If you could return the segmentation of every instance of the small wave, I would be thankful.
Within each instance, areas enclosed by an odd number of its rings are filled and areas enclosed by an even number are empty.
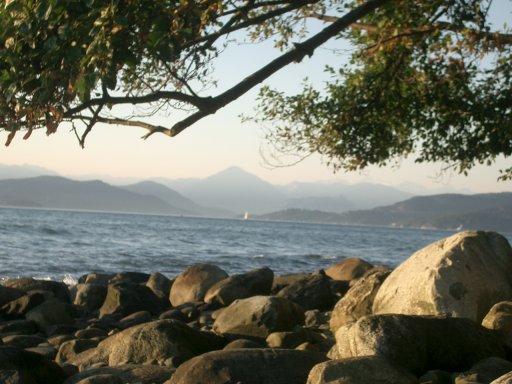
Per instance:
[[[261,254],[257,255],[255,255],[250,258],[254,259],[261,259],[265,258],[265,255]]]
[[[63,229],[56,229],[48,227],[42,227],[41,229],[40,227],[40,232],[47,235],[58,236],[64,235],[68,235],[71,233],[67,230]]]
[[[337,259],[337,257],[333,255],[328,255],[321,257],[326,260],[333,260]]]
[[[303,258],[307,259],[311,259],[316,260],[325,258],[321,255],[317,254],[307,254],[303,256],[305,257]]]
[[[71,286],[76,285],[78,283],[78,279],[68,274],[66,274],[63,279],[63,281],[66,285]]]

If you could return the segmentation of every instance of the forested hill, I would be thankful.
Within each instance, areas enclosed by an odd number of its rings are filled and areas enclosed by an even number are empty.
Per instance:
[[[458,194],[448,194],[414,197],[392,205],[366,210],[352,211],[341,215],[341,221],[348,223],[370,225],[378,225],[404,227],[414,227],[456,229],[480,229],[506,231],[512,231],[512,193],[501,193],[466,195]]]
[[[467,229],[490,230],[512,232],[512,193],[495,193],[470,195],[456,194],[445,194],[414,197],[395,204],[367,210],[356,210],[340,214],[315,210],[289,209],[259,216],[256,218],[264,220],[328,223],[404,227],[452,229]]]

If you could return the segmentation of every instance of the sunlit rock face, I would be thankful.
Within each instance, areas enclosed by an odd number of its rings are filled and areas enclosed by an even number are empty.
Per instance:
[[[395,269],[384,282],[376,295],[373,306],[373,314],[389,313],[425,315],[447,315],[467,318],[480,322],[494,304],[512,297],[512,287],[510,277],[512,273],[512,250],[507,240],[502,236],[493,232],[461,232],[432,244],[417,252]]]

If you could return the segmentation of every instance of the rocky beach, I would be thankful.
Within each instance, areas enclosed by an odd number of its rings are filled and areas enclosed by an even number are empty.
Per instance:
[[[17,384],[161,384],[238,383],[251,384],[418,383],[427,384],[512,383],[512,250],[506,238],[494,232],[461,232],[419,250],[393,270],[355,258],[345,259],[322,270],[289,275],[277,275],[268,267],[231,275],[213,264],[193,264],[177,276],[165,276],[159,273],[121,272],[114,274],[91,273],[81,277],[76,285],[68,286],[62,282],[21,278],[5,280],[0,286],[0,383]]]

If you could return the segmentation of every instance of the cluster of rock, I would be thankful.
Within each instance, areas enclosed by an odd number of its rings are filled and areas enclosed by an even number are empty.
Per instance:
[[[413,255],[395,270],[373,265],[359,259],[346,259],[322,271],[276,277],[269,267],[231,276],[215,265],[195,264],[172,280],[159,273],[148,274],[129,272],[107,275],[93,273],[82,277],[76,286],[69,287],[62,283],[24,278],[4,281],[0,287],[0,382],[12,384],[118,384],[127,383],[160,384],[238,383],[251,384],[431,383],[512,383],[512,249],[504,236],[487,232],[463,232],[433,244]]]

